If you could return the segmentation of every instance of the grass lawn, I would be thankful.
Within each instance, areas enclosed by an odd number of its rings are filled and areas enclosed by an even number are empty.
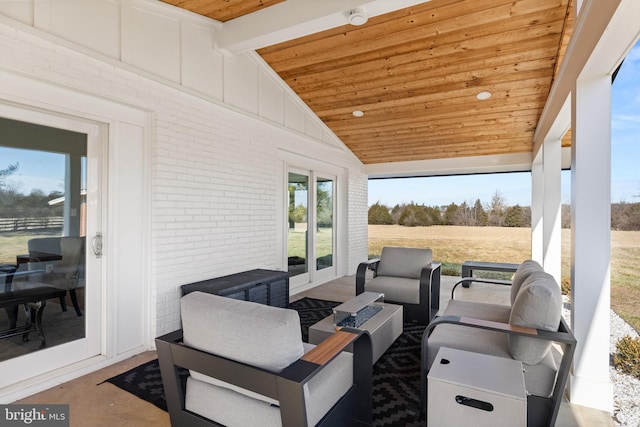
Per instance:
[[[379,256],[383,246],[396,246],[432,248],[434,259],[443,263],[443,274],[460,275],[460,264],[467,260],[519,263],[531,256],[531,233],[529,228],[440,226],[422,227],[406,227],[395,225],[369,225],[369,257]],[[640,332],[640,254],[640,231],[611,231],[611,308]],[[27,239],[35,237],[43,237],[60,234],[58,229],[55,233],[43,233],[36,235],[25,233],[0,233],[0,263],[15,263],[15,255],[27,253]],[[562,277],[564,282],[570,279],[571,235],[570,230],[562,230]],[[290,235],[291,243],[288,256],[297,255],[305,258],[305,229],[300,232],[291,231]],[[331,254],[332,229],[316,229],[318,241],[318,257]]]
[[[419,227],[406,227],[395,225],[369,225],[369,257],[378,257],[383,246],[397,246],[427,248],[432,248],[434,259],[443,263],[443,273],[460,275],[460,264],[467,260],[519,263],[531,257],[531,233],[530,228],[441,226]],[[611,308],[636,329],[640,332],[640,271],[638,267],[640,259],[640,231],[611,231]],[[566,229],[562,231],[562,281],[570,280],[571,240],[571,231]]]

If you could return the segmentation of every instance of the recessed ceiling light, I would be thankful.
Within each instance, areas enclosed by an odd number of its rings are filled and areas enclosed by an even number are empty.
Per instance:
[[[352,112],[352,115],[356,117],[363,117],[364,113],[364,112],[360,110],[356,110]]]
[[[478,100],[486,100],[490,98],[491,97],[491,93],[487,91],[485,91],[478,93],[476,96]]]
[[[358,26],[363,25],[368,21],[368,17],[364,12],[362,9],[354,9],[349,12],[349,22],[351,25]]]

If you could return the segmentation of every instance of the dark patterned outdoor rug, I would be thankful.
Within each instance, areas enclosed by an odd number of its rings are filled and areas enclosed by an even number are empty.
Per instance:
[[[373,369],[373,426],[423,426],[426,424],[419,418],[420,381],[419,374],[421,337],[425,327],[413,324],[404,324],[404,332],[376,363]],[[164,397],[160,372],[157,360],[153,360],[107,380],[109,382],[149,402],[166,411],[166,403]],[[304,298],[290,304],[290,308],[297,310],[300,316],[303,339],[307,340],[309,326],[331,314],[332,308],[340,303],[308,298]],[[188,373],[185,369],[180,374],[184,386]]]

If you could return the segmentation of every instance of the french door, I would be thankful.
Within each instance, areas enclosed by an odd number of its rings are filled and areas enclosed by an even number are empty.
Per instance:
[[[335,201],[336,177],[313,171],[291,168],[288,173],[287,193],[288,197],[287,258],[288,269],[292,286],[302,285],[307,283],[323,281],[336,275],[336,255]]]
[[[13,219],[14,227],[0,230],[0,264],[16,264],[17,269],[12,285],[17,289],[51,284],[47,275],[53,275],[61,264],[69,270],[70,259],[74,259],[75,304],[67,292],[65,312],[61,300],[47,300],[43,313],[43,330],[48,343],[44,348],[32,345],[40,340],[35,332],[29,333],[29,341],[25,342],[18,336],[0,341],[0,389],[95,356],[102,353],[102,270],[101,247],[103,192],[103,161],[106,157],[107,130],[105,126],[86,120],[20,106],[0,103],[0,123],[3,139],[0,143],[0,170],[1,174],[0,197],[0,223],[8,223],[7,218]],[[38,263],[32,257],[20,258],[31,253],[39,242],[49,242],[66,247],[60,240],[81,242],[78,256],[68,254],[67,249],[61,249],[57,259]],[[17,322],[25,321],[26,309],[19,305]],[[56,252],[52,246],[47,252]]]

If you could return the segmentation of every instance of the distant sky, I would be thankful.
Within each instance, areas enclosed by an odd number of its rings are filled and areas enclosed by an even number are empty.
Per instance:
[[[413,202],[430,206],[437,206],[463,202],[474,203],[478,198],[486,205],[497,191],[509,205],[531,206],[531,174],[523,173],[418,178],[378,179],[369,181],[369,205],[379,202],[390,207],[399,204]],[[612,87],[612,202],[640,202],[640,155],[640,41],[627,56]],[[570,203],[570,171],[562,171],[562,203]]]
[[[14,186],[17,192],[25,194],[29,194],[34,189],[42,190],[46,194],[55,191],[64,192],[65,165],[65,156],[61,154],[44,152],[40,151],[0,147],[0,170],[6,169],[10,165],[18,163],[18,170],[6,179],[6,184]]]

